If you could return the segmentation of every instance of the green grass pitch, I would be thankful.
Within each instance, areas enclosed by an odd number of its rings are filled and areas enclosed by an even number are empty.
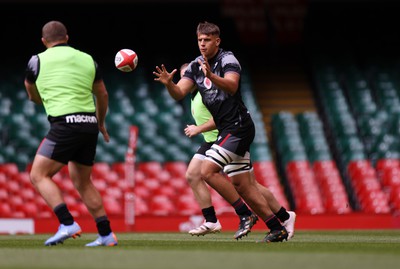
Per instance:
[[[325,269],[333,268],[354,269],[358,268],[367,269],[385,269],[400,268],[400,230],[390,230],[368,231],[297,231],[295,236],[292,240],[279,243],[262,244],[254,242],[264,237],[263,233],[253,232],[243,239],[238,241],[233,239],[233,232],[226,232],[198,237],[182,233],[118,233],[119,245],[116,247],[106,247],[88,248],[83,245],[95,239],[95,234],[83,234],[79,239],[68,239],[61,245],[45,247],[43,242],[51,235],[47,234],[33,235],[0,235],[0,268],[15,269],[41,268],[46,269],[71,268],[75,269],[124,268],[132,268],[149,269],[153,268],[172,269],[194,269],[225,268],[230,269],[277,268],[282,269],[286,268]]]

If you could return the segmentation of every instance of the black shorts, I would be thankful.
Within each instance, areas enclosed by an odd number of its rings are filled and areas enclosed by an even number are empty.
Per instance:
[[[219,135],[217,140],[214,144],[219,146],[237,155],[241,156],[245,156],[246,152],[250,152],[250,147],[254,139],[255,135],[255,127],[252,121],[247,121],[245,126],[238,127],[233,131],[228,131],[222,130]]]
[[[206,155],[205,152],[210,149],[213,144],[213,142],[203,142],[196,152],[196,154],[205,156]]]
[[[43,140],[37,151],[37,154],[45,156],[53,160],[66,164],[70,161],[74,161],[78,163],[83,165],[92,166],[94,162],[98,137],[98,133],[71,132],[59,131],[54,132],[52,129],[51,134],[52,132],[51,138],[47,137]]]

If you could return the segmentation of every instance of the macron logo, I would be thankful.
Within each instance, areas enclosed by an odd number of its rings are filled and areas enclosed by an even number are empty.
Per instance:
[[[71,116],[66,116],[66,123],[97,123],[97,118],[95,116],[85,115],[69,115]]]

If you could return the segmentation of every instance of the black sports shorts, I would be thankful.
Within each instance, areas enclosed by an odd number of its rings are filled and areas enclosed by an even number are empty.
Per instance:
[[[37,154],[44,156],[56,161],[66,164],[70,161],[74,161],[80,164],[90,166],[94,165],[94,160],[95,156],[98,137],[98,133],[72,132],[50,130],[51,137],[50,139],[48,135],[45,139],[44,138],[37,151]]]
[[[219,146],[235,154],[243,157],[248,152],[250,152],[250,147],[254,139],[255,135],[255,127],[253,121],[247,121],[245,125],[236,127],[233,131],[229,131],[221,130],[217,140],[214,144]]]

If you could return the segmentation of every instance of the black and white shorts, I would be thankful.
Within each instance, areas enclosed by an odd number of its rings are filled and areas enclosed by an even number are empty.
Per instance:
[[[213,144],[213,142],[203,142],[196,152],[194,156],[192,157],[201,160],[203,160],[206,156],[206,151],[210,149]]]

